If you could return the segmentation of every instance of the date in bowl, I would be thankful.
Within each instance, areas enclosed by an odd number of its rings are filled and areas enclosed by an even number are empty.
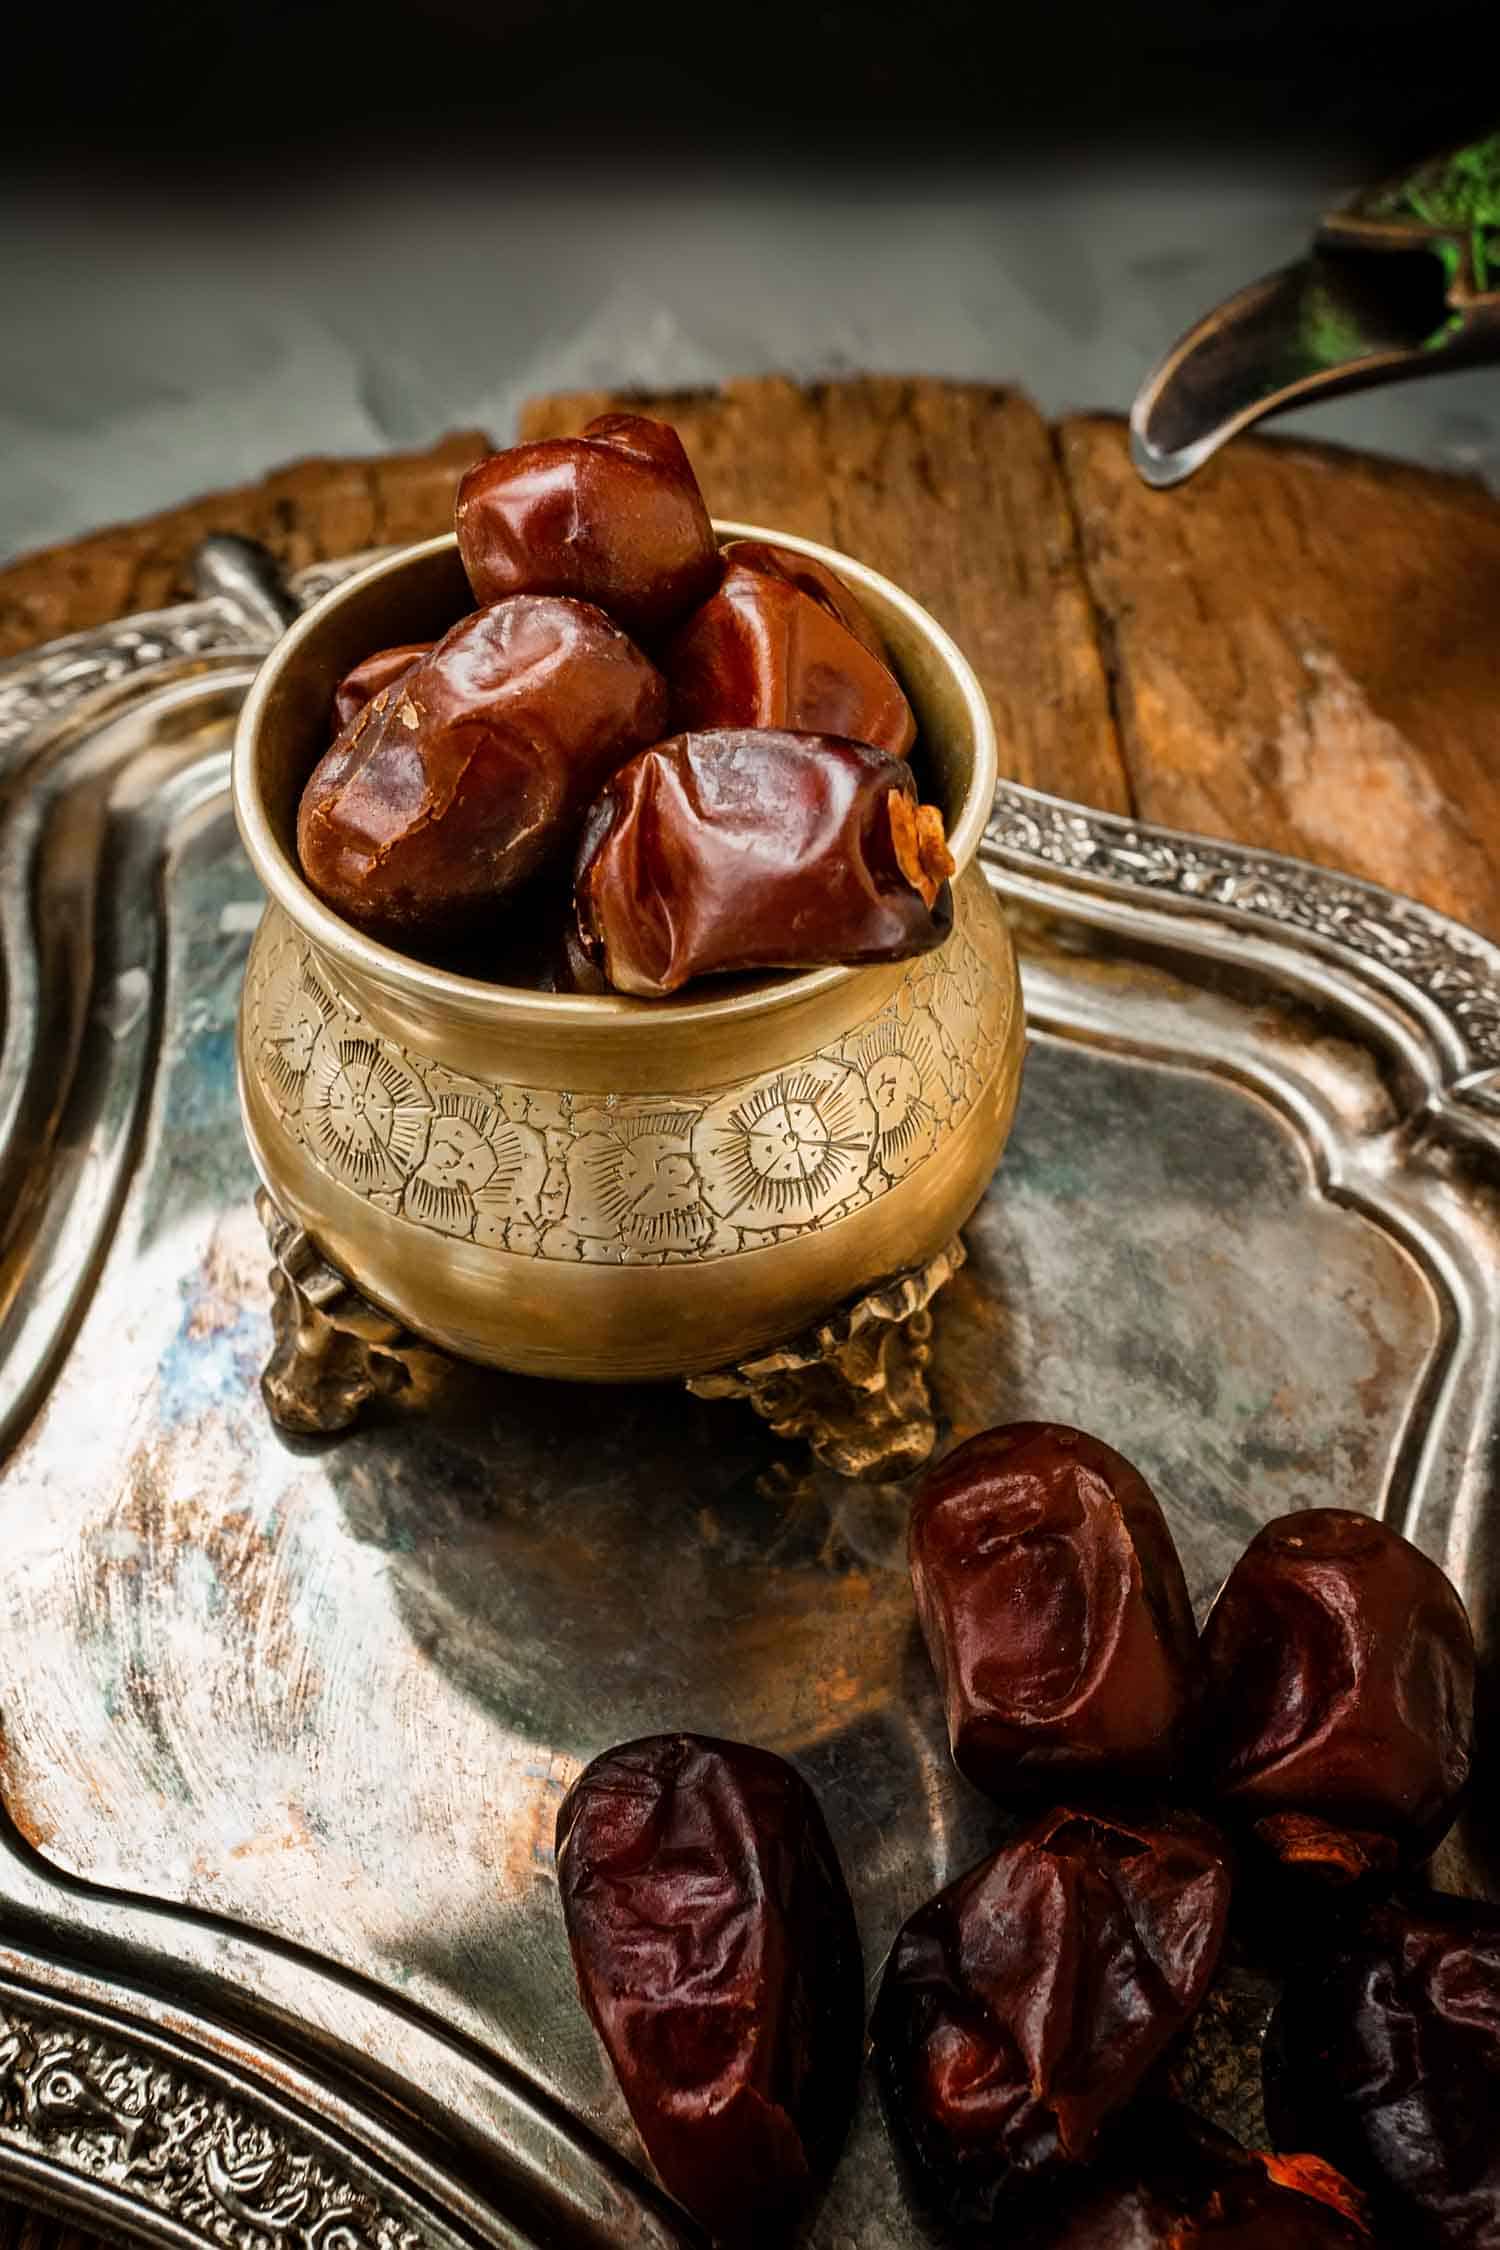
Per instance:
[[[363,1294],[449,1354],[523,1373],[603,1382],[704,1374],[790,1337],[847,1299],[938,1254],[974,1208],[1002,1151],[1018,1092],[1024,1033],[1014,949],[993,893],[974,861],[996,783],[994,730],[978,681],[949,636],[900,588],[844,555],[780,533],[720,522],[718,537],[770,539],[818,558],[851,585],[879,626],[917,717],[927,793],[943,806],[955,865],[953,931],[940,949],[909,962],[695,986],[675,1001],[560,995],[490,984],[429,965],[367,938],[320,903],[298,870],[294,829],[300,788],[326,745],[333,685],[369,649],[436,637],[474,605],[451,535],[385,557],[334,589],[289,630],[265,664],[243,708],[233,757],[233,795],[242,839],[269,901],[249,954],[238,1032],[241,1109],[252,1155],[271,1197]]]

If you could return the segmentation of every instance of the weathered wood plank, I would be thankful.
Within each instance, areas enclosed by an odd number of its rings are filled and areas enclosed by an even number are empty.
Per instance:
[[[1060,444],[1106,659],[1133,801],[1144,819],[1263,845],[1378,880],[1500,937],[1500,504],[1475,483],[1319,446],[1252,441],[1230,448],[1183,489],[1152,494],[1132,472],[1120,424],[1092,417],[1063,425]]]
[[[290,570],[339,553],[430,536],[450,526],[454,488],[465,466],[489,447],[483,432],[454,432],[429,450],[374,459],[315,459],[294,463],[253,484],[201,497],[135,524],[106,528],[70,544],[37,552],[0,567],[0,659],[37,643],[187,597],[189,557],[200,540],[211,532],[233,532],[262,541]]]

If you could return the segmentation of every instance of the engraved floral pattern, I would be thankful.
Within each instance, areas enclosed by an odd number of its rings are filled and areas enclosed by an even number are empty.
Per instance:
[[[332,1173],[366,1192],[404,1188],[425,1156],[433,1106],[420,1079],[392,1045],[352,1026],[326,1027],[313,1042],[303,1095],[303,1121],[309,1145]]]
[[[710,1203],[721,1216],[755,1232],[805,1226],[825,1220],[863,1184],[872,1160],[877,1133],[875,1111],[865,1083],[855,1071],[833,1058],[819,1056],[722,1098],[706,1112],[696,1135]]]
[[[184,2233],[215,2250],[419,2250],[453,2243],[455,2237],[373,2171],[290,2129],[282,2118],[179,2065],[167,2052],[7,1998],[0,2002],[0,2150],[16,2150],[41,2170],[87,2180],[133,2213],[135,2226],[180,2240]]]
[[[879,1020],[857,1045],[854,1056],[865,1078],[877,1121],[876,1156],[882,1168],[893,1180],[902,1178],[933,1151],[946,1108],[934,1042],[922,1028],[886,1017]]]
[[[261,997],[258,1012],[259,1041],[265,1068],[283,1100],[293,1107],[300,1105],[302,1091],[325,1020],[319,988],[294,947],[281,948],[275,967]]]
[[[962,1117],[998,1064],[1011,1031],[1009,982],[988,977],[962,925],[939,954],[913,964],[878,1018],[838,1047],[692,1100],[644,1093],[600,1102],[536,1087],[486,1084],[448,1072],[371,1031],[341,999],[329,971],[279,913],[269,913],[257,935],[245,976],[250,1065],[287,1131],[331,1179],[423,1228],[517,1253],[573,1262],[665,1263],[734,1254],[840,1217],[881,1195],[930,1156],[944,1127]]]
[[[511,1218],[532,1215],[546,1172],[545,1143],[532,1129],[515,1124],[481,1094],[456,1091],[437,1095],[421,1159],[405,1182],[401,1207],[406,1216],[445,1234],[503,1245]]]
[[[701,1248],[713,1226],[704,1205],[702,1180],[691,1148],[691,1131],[699,1113],[695,1109],[666,1109],[623,1114],[602,1110],[584,1114],[569,1169],[579,1185],[577,1227],[620,1242],[627,1252],[642,1255],[672,1251],[692,1252]]]

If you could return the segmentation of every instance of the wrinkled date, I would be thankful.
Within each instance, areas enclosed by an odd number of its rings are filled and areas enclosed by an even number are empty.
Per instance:
[[[1500,1906],[1432,1894],[1409,1907],[1383,1903],[1372,1906],[1331,1952],[1288,1982],[1265,2051],[1267,2110],[1278,2144],[1315,2147],[1369,2192],[1378,2223],[1389,2226],[1393,2241],[1427,2250],[1500,2250]]]
[[[521,595],[463,619],[426,655],[366,703],[311,774],[298,809],[298,851],[305,877],[327,903],[350,920],[383,935],[444,937],[472,924],[570,846],[589,800],[620,763],[660,733],[666,714],[666,684],[637,647],[596,608],[570,600]]]
[[[333,702],[335,732],[340,734],[379,691],[399,680],[420,659],[428,654],[434,644],[426,642],[392,647],[374,652],[349,671],[336,686]]]
[[[873,2024],[876,2057],[894,2127],[907,2147],[918,2182],[936,2207],[957,2225],[993,2225],[1008,2194],[1058,2174],[1088,2156],[1098,2129],[1133,2093],[1148,2069],[1188,2022],[1207,1991],[1223,1942],[1231,1891],[1223,1843],[1208,1825],[1183,1814],[1135,1820],[1060,1808],[1050,1812],[912,1916],[899,1934],[883,1981]]]
[[[1228,1578],[1206,1623],[1202,1645],[1209,1678],[1208,1771],[1222,1803],[1252,1825],[1256,1837],[1286,1865],[1339,1885],[1384,1873],[1431,1852],[1454,1818],[1471,1766],[1475,1685],[1474,1643],[1464,1606],[1443,1572],[1396,1532],[1351,1510],[1317,1509],[1280,1518],[1261,1531]]]
[[[478,602],[487,603],[522,592],[568,595],[604,608],[627,632],[649,641],[710,595],[721,572],[714,534],[691,464],[674,429],[642,416],[615,413],[595,420],[577,437],[538,441],[495,454],[471,467],[458,486],[455,519],[460,554]]]
[[[717,2238],[767,2242],[766,2226],[789,2219],[836,2154],[847,2126],[859,2067],[863,2010],[862,1964],[852,1908],[823,1818],[808,1786],[785,1762],[766,1751],[689,1735],[669,1735],[631,1743],[597,1758],[569,1792],[558,1817],[558,1878],[581,1995],[605,2046],[646,2149],[667,2186]]]
[[[869,614],[844,582],[818,559],[768,541],[738,540],[727,543],[721,551],[725,566],[735,566],[782,580],[820,604],[875,657],[885,662],[885,648]]]
[[[844,589],[811,591],[805,570],[798,579],[740,561],[728,561],[718,591],[686,622],[661,659],[672,688],[675,722],[682,729],[772,728],[845,737],[904,758],[915,740],[915,720],[902,689],[881,655],[870,649],[871,629],[861,638],[843,619],[854,599]],[[816,583],[821,590],[828,574],[819,572]]]
[[[1176,2105],[1148,2102],[1130,2113],[1115,2137],[1115,2144],[1086,2180],[1066,2188],[1012,2240],[1013,2250],[1186,2250],[1200,2242],[1206,2250],[1372,2250],[1373,2240],[1359,2193],[1317,2157],[1276,2157],[1244,2149],[1237,2141]]]
[[[1199,1698],[1198,1636],[1182,1567],[1161,1509],[1142,1476],[1107,1444],[1061,1424],[1022,1423],[989,1430],[955,1449],[924,1479],[911,1520],[910,1560],[918,1614],[942,1689],[954,1760],[967,1777],[991,1793],[1158,1781],[1180,1764]]]
[[[640,754],[617,772],[589,813],[574,879],[580,932],[613,988],[645,997],[672,993],[694,977],[735,971],[902,959],[939,945],[951,925],[950,860],[936,809],[918,805],[907,765],[861,743],[761,730],[725,730],[677,736]]]

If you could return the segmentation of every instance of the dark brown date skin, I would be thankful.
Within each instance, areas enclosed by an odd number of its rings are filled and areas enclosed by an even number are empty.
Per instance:
[[[557,1826],[559,1887],[581,1996],[604,2044],[643,2142],[665,2185],[717,2240],[739,2243],[776,2241],[832,2162],[847,2128],[860,2066],[864,1977],[852,1906],[821,1811],[805,1781],[781,1759],[761,1749],[681,1733],[649,1738],[606,1752],[585,1770],[562,1804]]]
[[[721,551],[725,567],[737,566],[784,581],[816,601],[882,663],[887,662],[886,651],[872,619],[847,585],[818,559],[768,541],[738,540],[727,543]]]
[[[721,570],[712,526],[690,462],[674,429],[646,417],[616,413],[595,419],[578,437],[538,441],[497,453],[474,465],[459,483],[455,514],[459,550],[477,601],[486,603],[524,592],[570,596],[602,607],[632,636],[651,643],[711,594]]]
[[[394,942],[443,940],[488,917],[505,898],[571,849],[588,803],[617,765],[660,733],[666,713],[666,684],[639,649],[599,609],[571,600],[522,595],[476,613],[456,626],[423,658],[366,704],[312,772],[298,810],[298,850],[303,872],[321,899],[350,921]]]
[[[379,691],[400,679],[420,659],[428,654],[434,644],[427,642],[393,647],[373,652],[347,673],[335,689],[333,702],[335,734],[341,733]]]
[[[1471,1768],[1476,1661],[1472,1632],[1461,1600],[1441,1570],[1389,1527],[1352,1511],[1318,1508],[1283,1517],[1263,1528],[1229,1576],[1205,1624],[1202,1647],[1209,1680],[1208,1773],[1222,1807],[1244,1821],[1285,1868],[1338,1886],[1385,1877],[1430,1853],[1452,1823]]]
[[[1205,2250],[1374,2250],[1360,2194],[1320,2158],[1301,2156],[1279,2158],[1245,2149],[1238,2141],[1173,2103],[1146,2101],[1134,2107],[1120,2124],[1107,2153],[1082,2181],[1062,2187],[1010,2240],[1013,2250],[1186,2250],[1201,2243]]]
[[[1146,2073],[1192,2017],[1207,1990],[1223,1945],[1231,1888],[1226,1848],[1211,1827],[1189,1815],[1112,1815],[1064,1807],[1049,1812],[918,1911],[897,1936],[871,2027],[887,2108],[922,2193],[952,2224],[980,2228],[997,2225],[1010,2199],[1088,2159],[1100,2127],[1132,2097]]]
[[[589,812],[575,872],[578,926],[586,948],[615,989],[642,996],[670,995],[693,978],[751,970],[904,959],[939,945],[951,926],[950,861],[935,808],[919,807],[909,767],[861,743],[768,730],[728,729],[673,737],[632,759],[615,774]]]
[[[915,741],[915,719],[902,689],[886,662],[846,625],[827,597],[810,593],[789,578],[730,561],[716,593],[690,617],[663,654],[662,663],[672,689],[675,723],[682,729],[771,728],[845,737],[904,758]]]
[[[1408,1903],[1373,1901],[1345,1931],[1287,1982],[1265,2049],[1267,2112],[1276,2143],[1316,2148],[1369,2193],[1377,2221],[1407,2250],[1500,2250],[1500,1906],[1430,1893]]]
[[[1134,1466],[1096,1438],[1058,1423],[1018,1423],[986,1431],[953,1450],[923,1481],[910,1520],[910,1561],[919,1620],[941,1685],[954,1761],[970,1781],[996,1795],[1158,1783],[1181,1765],[1197,1710],[1201,1683],[1197,1631],[1181,1562],[1156,1497]]]

